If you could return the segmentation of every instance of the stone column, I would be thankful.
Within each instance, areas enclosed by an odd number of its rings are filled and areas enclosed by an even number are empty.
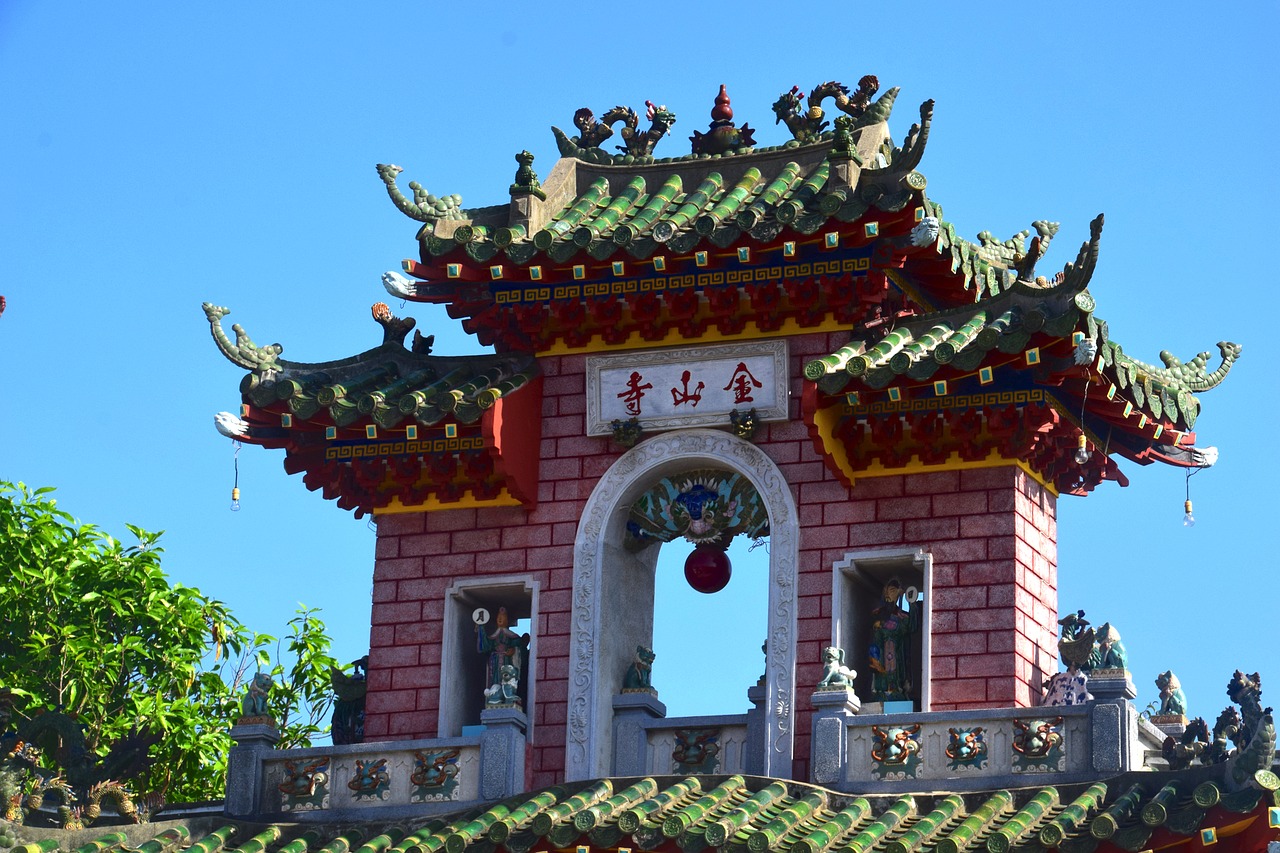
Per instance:
[[[847,722],[860,711],[861,702],[851,688],[835,688],[815,691],[810,698],[815,709],[812,720],[810,779],[813,784],[832,785],[840,782],[847,751]]]
[[[527,719],[520,707],[494,707],[481,710],[480,720],[485,729],[481,736],[480,762],[481,766],[480,798],[484,800],[496,800],[518,793],[525,788],[526,739]]]
[[[1095,669],[1089,673],[1088,688],[1095,704],[1094,715],[1095,738],[1097,739],[1101,707],[1108,704],[1118,708],[1114,715],[1118,718],[1115,723],[1118,727],[1118,741],[1115,745],[1120,771],[1141,769],[1143,757],[1138,741],[1138,712],[1132,701],[1138,696],[1128,669]],[[1099,739],[1095,743],[1095,764],[1113,748],[1109,746],[1103,747],[1101,755],[1098,748],[1107,742]],[[1105,727],[1110,730],[1112,723]]]
[[[614,721],[613,726],[613,774],[619,776],[644,776],[651,772],[647,765],[648,748],[646,721],[665,718],[667,709],[654,692],[630,692],[617,695],[613,698]]]
[[[748,688],[747,695],[752,706],[747,713],[747,741],[744,762],[745,773],[749,775],[765,775],[766,729],[764,704],[766,700],[767,691],[763,684],[758,684]]]
[[[247,817],[261,812],[263,775],[262,770],[263,761],[270,755],[281,736],[271,717],[242,717],[231,729],[229,734],[236,744],[229,750],[226,792],[224,808],[227,815],[234,817]]]

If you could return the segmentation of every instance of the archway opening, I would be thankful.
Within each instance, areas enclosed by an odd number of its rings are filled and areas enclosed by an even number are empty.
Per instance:
[[[621,697],[626,670],[635,658],[638,643],[652,647],[656,547],[626,548],[634,504],[659,480],[679,477],[701,468],[721,469],[740,477],[740,484],[759,497],[769,532],[766,615],[768,646],[758,742],[762,753],[758,773],[780,775],[790,773],[794,738],[794,689],[798,531],[796,507],[785,478],[765,452],[746,441],[721,431],[696,429],[673,432],[645,440],[617,459],[601,478],[585,505],[575,542],[565,778],[572,781],[610,774],[613,764],[614,702]]]
[[[726,550],[733,569],[730,580],[723,590],[710,594],[699,593],[684,579],[684,560],[695,547],[681,540],[662,545],[656,566],[653,641],[653,684],[671,717],[742,713],[750,708],[746,690],[763,681],[766,663],[762,647],[768,632],[767,612],[769,556],[767,539],[754,541],[737,535]]]

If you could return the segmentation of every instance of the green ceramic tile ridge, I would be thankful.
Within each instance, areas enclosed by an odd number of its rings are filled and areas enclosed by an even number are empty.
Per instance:
[[[777,780],[749,797],[730,812],[706,827],[705,838],[711,846],[722,847],[732,835],[767,808],[783,798],[787,797],[787,784]]]
[[[638,200],[646,192],[646,182],[642,176],[635,176],[622,190],[596,217],[583,223],[573,234],[573,242],[580,247],[586,247],[595,239],[604,234],[610,234],[621,219],[636,205]]]
[[[759,168],[751,167],[746,170],[742,178],[713,206],[711,210],[697,219],[695,223],[695,231],[705,236],[711,235],[720,224],[731,219],[760,182],[761,174]]]
[[[689,798],[701,793],[701,783],[696,777],[689,777],[664,790],[652,798],[621,813],[618,819],[619,828],[628,833],[634,833],[651,820],[658,821],[669,810],[679,807]]]
[[[193,844],[187,849],[188,853],[215,853],[223,848],[227,841],[236,835],[238,831],[236,827],[231,825],[224,825]]]
[[[97,853],[118,846],[123,845],[129,839],[126,833],[117,831],[105,835],[84,844],[76,848],[72,853]]]
[[[960,853],[974,845],[979,835],[993,824],[997,818],[1011,809],[1013,801],[1012,795],[1008,791],[1003,790],[995,792],[944,838],[940,839],[935,846],[935,853]]]
[[[1141,811],[1141,821],[1149,827],[1156,827],[1162,825],[1167,818],[1169,810],[1178,799],[1181,786],[1178,781],[1174,781],[1162,787],[1143,807]]]
[[[647,232],[652,224],[673,202],[676,197],[680,195],[683,185],[681,176],[677,174],[668,178],[656,193],[652,194],[639,212],[627,222],[620,223],[613,232],[612,239],[616,245],[628,245],[639,236]]]
[[[1005,853],[1057,804],[1059,797],[1056,788],[1048,787],[1039,792],[1001,827],[992,832],[985,843],[990,853]]]
[[[536,835],[545,836],[557,825],[563,821],[571,818],[577,811],[607,798],[614,793],[611,780],[603,779],[590,785],[560,803],[543,810],[536,815],[531,824],[531,829]]]
[[[896,828],[905,820],[915,814],[917,804],[910,795],[901,797],[876,819],[851,839],[844,847],[838,848],[843,853],[865,853]]]
[[[776,177],[746,209],[741,211],[736,218],[737,224],[744,230],[749,230],[757,225],[792,189],[799,181],[800,167],[795,161],[787,163]]]
[[[271,825],[266,829],[234,848],[232,853],[262,853],[271,844],[281,837],[281,828],[277,825]]]
[[[829,163],[824,160],[812,172],[790,198],[780,203],[775,211],[775,215],[778,220],[785,223],[793,223],[803,213],[810,202],[825,185],[829,176]]]
[[[862,354],[849,359],[845,368],[849,375],[856,377],[861,376],[873,368],[882,365],[894,355],[900,349],[911,341],[911,332],[905,328],[899,328],[888,333],[877,343]]]
[[[820,826],[797,840],[791,847],[791,853],[822,853],[835,844],[843,837],[859,830],[871,811],[869,802],[865,798],[859,797],[852,801],[843,809],[833,815]]]
[[[1068,805],[1039,831],[1038,839],[1043,847],[1056,848],[1071,834],[1085,822],[1090,812],[1096,810],[1104,800],[1107,792],[1106,783],[1095,783]]]
[[[574,817],[574,824],[581,832],[586,832],[594,828],[615,813],[651,796],[657,791],[657,782],[651,778],[645,778],[602,802],[590,806],[578,812]]]
[[[307,853],[320,843],[325,835],[318,829],[311,829],[280,847],[275,853]]]
[[[711,172],[694,191],[687,196],[682,204],[673,212],[659,220],[653,227],[652,236],[660,243],[667,243],[696,216],[700,213],[707,203],[719,193],[723,185],[723,178],[719,172]]]
[[[817,814],[827,806],[827,795],[822,792],[814,792],[788,805],[783,811],[762,827],[749,835],[746,848],[753,853],[765,853],[777,845],[780,839],[809,817]]]
[[[681,835],[693,825],[704,819],[711,811],[720,806],[734,794],[745,788],[745,780],[740,775],[733,775],[695,801],[664,820],[661,829],[662,833],[666,838],[673,839]]]
[[[958,795],[950,795],[937,803],[934,809],[924,816],[909,829],[885,845],[885,853],[910,853],[923,847],[952,819],[965,815],[964,799]]]
[[[383,832],[367,840],[357,849],[356,853],[382,853],[395,845],[405,836],[406,832],[404,828],[399,826],[392,826],[386,828]]]

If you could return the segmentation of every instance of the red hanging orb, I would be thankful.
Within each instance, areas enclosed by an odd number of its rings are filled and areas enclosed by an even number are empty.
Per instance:
[[[690,553],[685,562],[684,573],[687,581],[694,590],[706,594],[711,594],[722,590],[730,580],[731,572],[731,562],[725,551],[714,545],[699,545]]]

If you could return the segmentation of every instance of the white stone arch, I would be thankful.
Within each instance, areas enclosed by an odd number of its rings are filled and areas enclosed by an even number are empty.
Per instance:
[[[652,597],[632,594],[628,584],[652,583],[656,548],[632,555],[621,547],[630,505],[659,478],[697,467],[720,467],[745,475],[760,495],[770,521],[768,620],[768,650],[766,672],[764,775],[788,778],[792,773],[796,647],[796,589],[799,537],[797,509],[785,477],[769,457],[757,446],[722,431],[694,429],[663,434],[641,442],[618,459],[600,479],[584,508],[575,540],[566,749],[566,780],[606,777],[612,773],[612,697],[617,694],[641,631],[652,631]]]

